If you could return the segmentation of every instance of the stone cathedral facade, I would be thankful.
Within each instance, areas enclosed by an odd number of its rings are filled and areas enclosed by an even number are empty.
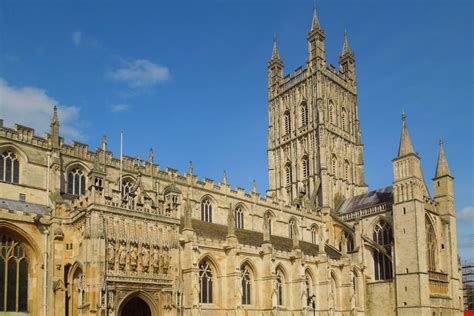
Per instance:
[[[275,41],[268,67],[269,122],[268,135],[268,159],[269,187],[265,196],[257,193],[255,182],[250,192],[229,186],[226,176],[219,182],[196,176],[191,165],[185,173],[155,164],[152,150],[147,160],[124,156],[121,161],[108,150],[105,135],[101,147],[94,150],[79,142],[65,143],[60,134],[60,121],[57,110],[53,111],[50,132],[44,137],[38,137],[33,129],[18,124],[7,128],[0,119],[0,315],[110,316],[212,315],[460,315],[463,304],[457,247],[453,179],[441,144],[431,195],[423,176],[420,157],[413,148],[404,115],[398,153],[394,143],[393,178],[385,187],[370,192],[364,178],[364,164],[357,96],[356,61],[345,34],[338,69],[326,62],[324,31],[314,10],[308,37],[308,61],[287,76]]]

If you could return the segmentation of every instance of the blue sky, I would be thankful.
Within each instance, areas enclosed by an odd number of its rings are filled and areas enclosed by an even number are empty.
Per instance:
[[[8,126],[16,122],[35,127],[40,135],[48,129],[51,105],[59,104],[63,135],[67,138],[89,143],[92,149],[100,145],[101,134],[107,134],[109,147],[118,157],[120,129],[124,131],[125,154],[147,158],[150,146],[154,148],[156,161],[164,167],[171,166],[185,172],[190,159],[198,176],[221,180],[225,168],[231,185],[249,189],[254,178],[260,192],[264,192],[268,184],[266,167],[267,105],[267,62],[271,54],[273,34],[277,33],[280,53],[287,73],[305,63],[307,56],[306,36],[310,25],[312,10],[312,1],[122,1],[116,2],[4,1],[0,2],[0,116]],[[360,117],[365,147],[366,180],[372,190],[392,182],[392,160],[396,154],[401,127],[400,113],[407,112],[409,128],[415,148],[421,155],[426,180],[430,188],[436,165],[439,138],[443,136],[448,160],[456,182],[459,246],[463,258],[474,258],[473,67],[473,1],[413,0],[399,1],[363,0],[357,1],[321,0],[317,2],[320,21],[326,32],[327,61],[336,65],[342,48],[343,32],[347,29],[351,47],[356,54]]]

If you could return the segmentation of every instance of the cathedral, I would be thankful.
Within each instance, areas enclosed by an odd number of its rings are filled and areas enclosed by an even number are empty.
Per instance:
[[[33,129],[23,125],[5,126],[0,119],[0,315],[110,316],[213,315],[309,315],[462,315],[462,283],[457,248],[454,182],[441,141],[437,166],[431,184],[424,180],[420,157],[410,137],[406,115],[402,116],[400,143],[393,145],[393,179],[384,187],[370,192],[364,178],[364,160],[357,92],[356,59],[345,33],[338,68],[326,62],[325,34],[315,8],[307,37],[309,57],[302,66],[286,75],[275,37],[268,68],[268,164],[269,186],[265,195],[258,194],[255,183],[250,192],[230,186],[226,176],[219,182],[194,175],[192,165],[184,172],[162,167],[154,161],[153,151],[146,160],[122,155],[118,158],[108,149],[105,135],[100,148],[92,149],[80,142],[65,143],[60,131],[60,117],[54,107],[49,133],[40,138]]]

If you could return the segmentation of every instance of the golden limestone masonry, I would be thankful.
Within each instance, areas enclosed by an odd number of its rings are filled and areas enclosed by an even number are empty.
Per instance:
[[[185,173],[155,164],[152,150],[147,161],[125,156],[121,160],[108,151],[105,135],[101,147],[91,151],[88,145],[77,142],[66,144],[60,134],[60,119],[55,108],[52,114],[50,133],[43,138],[36,136],[33,129],[19,125],[7,128],[0,119],[0,315],[126,316],[204,315],[461,315],[463,304],[457,247],[453,179],[441,142],[438,163],[433,180],[434,196],[430,196],[422,171],[421,158],[413,148],[404,114],[398,153],[393,160],[393,181],[385,187],[369,192],[364,177],[363,147],[359,122],[355,57],[345,33],[338,69],[326,63],[324,31],[314,10],[308,41],[308,61],[287,76],[275,41],[268,67],[268,161],[269,187],[265,196],[257,194],[255,182],[251,192],[229,186],[225,175],[220,183],[193,174],[192,163]]]

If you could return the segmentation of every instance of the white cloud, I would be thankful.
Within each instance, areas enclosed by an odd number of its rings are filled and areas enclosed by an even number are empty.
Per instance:
[[[110,77],[117,81],[122,81],[127,83],[130,87],[137,88],[151,85],[167,81],[170,75],[168,67],[162,66],[154,63],[148,60],[142,59],[138,59],[131,62],[122,61],[122,67],[110,72]]]
[[[116,105],[112,105],[111,108],[112,112],[123,112],[128,110],[129,109],[129,105],[127,104],[114,104]]]
[[[466,206],[459,212],[458,213],[458,218],[463,219],[474,219],[474,206]]]
[[[72,35],[72,39],[75,46],[79,46],[81,42],[82,38],[82,32],[80,31],[75,31]]]
[[[81,139],[81,134],[78,128],[79,108],[75,106],[69,106],[59,105],[58,101],[47,95],[46,91],[35,87],[13,87],[0,77],[0,116],[4,121],[4,125],[11,127],[16,123],[36,129],[36,134],[41,136],[44,132],[49,131],[50,125],[50,121],[54,105],[58,105],[58,112],[60,123],[60,134],[68,138]]]

